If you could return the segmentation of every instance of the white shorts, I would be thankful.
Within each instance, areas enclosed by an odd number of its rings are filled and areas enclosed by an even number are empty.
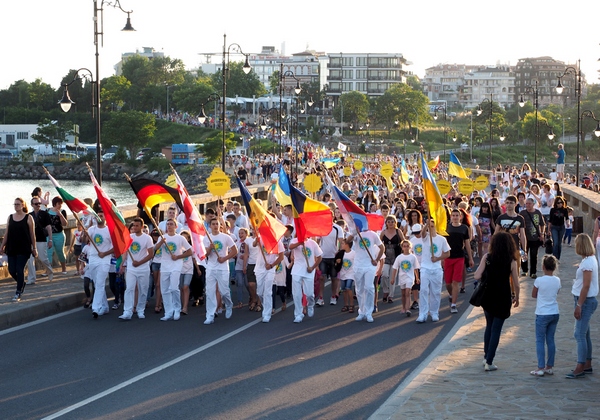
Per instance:
[[[556,172],[559,173],[564,173],[564,170],[565,164],[557,164],[556,167]]]
[[[400,279],[398,282],[398,286],[402,289],[411,289],[414,283],[414,280],[410,279]]]

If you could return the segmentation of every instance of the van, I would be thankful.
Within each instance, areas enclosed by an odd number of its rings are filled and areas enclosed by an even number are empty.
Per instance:
[[[69,162],[74,161],[78,159],[78,156],[74,153],[60,153],[59,156],[59,162]]]

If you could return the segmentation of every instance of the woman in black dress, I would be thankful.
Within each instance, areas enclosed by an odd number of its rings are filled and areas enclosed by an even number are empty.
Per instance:
[[[491,237],[488,253],[484,255],[477,270],[474,275],[474,280],[480,280],[487,264],[487,284],[482,304],[486,320],[486,327],[484,335],[484,371],[493,371],[498,369],[493,362],[500,338],[501,331],[505,320],[510,317],[511,306],[518,307],[519,303],[519,287],[518,262],[520,258],[519,251],[511,235],[506,232],[498,232]]]
[[[7,228],[0,249],[0,254],[6,254],[8,258],[8,269],[11,276],[17,283],[16,293],[12,300],[13,302],[17,302],[21,300],[21,296],[25,288],[24,269],[31,255],[37,258],[37,253],[34,229],[34,222],[32,216],[28,214],[26,202],[21,198],[15,198],[14,203],[15,213],[11,214],[7,221]]]

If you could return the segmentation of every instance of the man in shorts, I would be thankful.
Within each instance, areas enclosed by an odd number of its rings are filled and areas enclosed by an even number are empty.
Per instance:
[[[559,144],[558,147],[558,151],[553,154],[557,158],[556,165],[557,181],[560,183],[564,182],[564,177],[565,157],[564,144]]]

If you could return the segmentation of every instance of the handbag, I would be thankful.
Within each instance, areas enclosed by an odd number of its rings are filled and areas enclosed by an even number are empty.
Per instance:
[[[485,293],[487,287],[488,275],[487,271],[488,271],[489,262],[486,257],[486,265],[478,284],[473,293],[469,301],[470,304],[477,307],[480,307],[483,301]]]

